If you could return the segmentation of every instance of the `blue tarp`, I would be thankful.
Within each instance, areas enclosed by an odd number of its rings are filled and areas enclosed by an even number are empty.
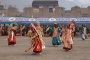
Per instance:
[[[19,17],[0,17],[0,23],[3,23],[8,24],[12,22],[25,23],[27,23],[39,21],[43,23],[46,22],[48,23],[56,21],[57,22],[65,22],[63,23],[68,22],[72,20],[73,20],[77,22],[83,23],[84,22],[88,22],[86,23],[90,22],[90,17],[78,17],[74,18],[76,17],[72,18],[64,18],[66,17],[60,18],[33,18]]]

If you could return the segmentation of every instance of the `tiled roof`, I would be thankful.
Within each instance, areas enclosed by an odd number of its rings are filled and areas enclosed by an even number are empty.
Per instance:
[[[33,7],[38,6],[36,7],[43,6],[58,6],[58,1],[56,0],[46,0],[40,1],[42,0],[36,0],[34,1],[33,1],[32,5]]]

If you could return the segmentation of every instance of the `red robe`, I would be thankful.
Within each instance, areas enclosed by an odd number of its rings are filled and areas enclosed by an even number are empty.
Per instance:
[[[11,29],[10,32],[8,39],[8,45],[12,45],[16,44],[16,39],[14,31],[14,29]]]
[[[33,47],[33,52],[38,53],[42,52],[42,45],[41,41],[37,36],[34,40],[34,44],[35,43]]]

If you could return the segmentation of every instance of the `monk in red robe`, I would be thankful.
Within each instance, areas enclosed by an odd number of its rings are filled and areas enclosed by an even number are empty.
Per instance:
[[[10,28],[10,32],[8,36],[8,45],[15,45],[16,43],[15,30],[18,28],[16,24],[12,24],[12,28]]]
[[[36,30],[36,28],[32,22],[31,25],[33,29],[31,29],[29,33],[30,37],[32,37],[31,43],[29,47],[30,48],[28,48],[24,51],[27,52],[32,48],[33,48],[33,52],[37,53],[41,53],[42,51],[42,43],[39,37],[39,35]]]
[[[67,28],[66,31],[64,44],[63,50],[64,48],[67,52],[68,51],[72,49],[73,41],[74,43],[73,38],[74,37],[72,31],[73,33],[73,27],[75,26],[75,22],[73,21],[71,21],[67,27],[65,28]]]

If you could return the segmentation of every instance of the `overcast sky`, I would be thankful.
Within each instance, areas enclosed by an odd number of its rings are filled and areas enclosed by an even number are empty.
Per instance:
[[[75,6],[86,7],[90,6],[90,0],[58,0],[59,2],[59,6],[62,7],[66,8],[66,10],[70,10],[71,8],[71,7]],[[7,7],[11,5],[18,8],[20,10],[18,11],[23,11],[23,8],[26,7],[31,6],[33,0],[1,0],[1,3]]]

